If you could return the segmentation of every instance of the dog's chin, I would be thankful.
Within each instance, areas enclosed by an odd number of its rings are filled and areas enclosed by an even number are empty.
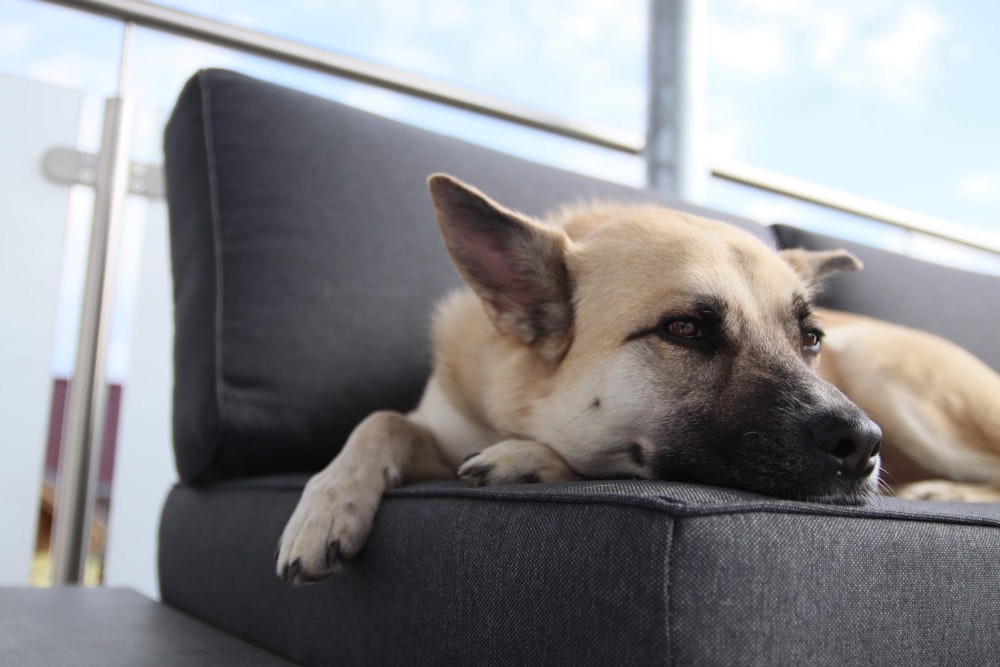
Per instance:
[[[855,488],[820,494],[803,493],[798,499],[803,501],[837,505],[851,505],[855,506],[867,504],[872,501],[877,494],[874,485],[860,485]]]
[[[878,467],[873,472],[863,477],[846,477],[839,475],[808,476],[804,479],[798,476],[790,477],[786,474],[760,475],[732,475],[720,477],[714,474],[677,474],[660,477],[667,480],[733,488],[789,500],[837,505],[852,506],[864,505],[872,501],[878,493]]]
[[[853,479],[848,479],[838,476],[823,482],[817,480],[805,485],[774,490],[769,494],[794,500],[837,505],[863,505],[872,501],[877,494],[878,486],[878,475],[877,470],[866,477]]]

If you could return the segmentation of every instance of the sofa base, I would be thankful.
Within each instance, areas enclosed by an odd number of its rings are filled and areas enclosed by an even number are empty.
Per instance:
[[[292,587],[275,577],[273,555],[277,540],[307,478],[283,476],[216,484],[209,488],[175,487],[167,500],[161,527],[160,572],[163,601],[217,627],[300,664],[831,664],[988,664],[1000,654],[1000,587],[996,587],[996,556],[1000,551],[1000,506],[908,502],[886,498],[864,507],[840,507],[784,501],[726,489],[642,481],[591,482],[474,489],[447,483],[410,486],[387,494],[368,545],[339,575],[310,586]]]

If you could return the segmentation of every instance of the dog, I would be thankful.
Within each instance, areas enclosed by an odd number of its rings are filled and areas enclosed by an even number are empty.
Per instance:
[[[911,497],[995,500],[1000,491],[984,484],[1000,481],[1000,411],[993,397],[1000,396],[1000,378],[977,359],[940,338],[870,319],[817,309],[813,302],[824,277],[861,268],[861,262],[847,251],[774,250],[749,233],[727,224],[654,206],[603,204],[564,209],[541,223],[508,209],[448,174],[436,174],[428,182],[445,244],[469,289],[448,295],[431,321],[435,364],[418,407],[408,414],[379,410],[360,422],[331,464],[310,479],[281,536],[277,554],[277,576],[295,584],[315,581],[334,573],[364,546],[384,491],[404,483],[457,478],[476,486],[629,477],[710,484],[794,499],[832,503],[863,503],[879,491],[881,462],[892,461],[891,484],[943,477],[975,483],[929,482],[894,489]]]

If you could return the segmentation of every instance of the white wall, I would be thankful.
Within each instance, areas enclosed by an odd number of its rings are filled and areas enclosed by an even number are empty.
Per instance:
[[[57,146],[76,146],[82,97],[79,92],[12,77],[0,76],[0,126],[7,128],[0,156],[0,353],[0,534],[4,543],[0,551],[0,585],[27,585],[36,532],[53,377],[53,344],[62,273],[70,187],[47,182],[40,166],[45,150]]]
[[[125,382],[110,511],[106,557],[105,584],[109,586],[129,586],[154,599],[159,597],[156,569],[157,532],[163,501],[176,477],[171,440],[172,347],[173,335],[172,300],[166,208],[162,201],[148,205],[138,272],[133,332],[127,378]]]

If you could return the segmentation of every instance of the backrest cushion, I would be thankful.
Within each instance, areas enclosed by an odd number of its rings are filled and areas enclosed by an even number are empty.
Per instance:
[[[784,225],[776,225],[774,229],[780,246],[785,248],[800,247],[813,250],[846,249],[858,256],[865,265],[863,271],[837,275],[827,280],[820,301],[827,307],[863,314],[924,330],[944,337],[964,347],[995,369],[1000,370],[1000,344],[995,333],[1000,324],[1000,277],[993,276],[942,266],[892,252]]]
[[[478,186],[504,204],[529,214],[540,214],[561,203],[594,197],[649,201],[651,194],[546,167],[355,110],[334,102],[222,70],[197,72],[182,91],[164,135],[175,303],[174,443],[180,479],[192,483],[262,473],[317,470],[331,459],[356,423],[374,409],[413,409],[429,372],[428,317],[435,299],[461,283],[442,243],[426,185],[429,174],[444,170]],[[729,218],[769,241],[767,228]]]

